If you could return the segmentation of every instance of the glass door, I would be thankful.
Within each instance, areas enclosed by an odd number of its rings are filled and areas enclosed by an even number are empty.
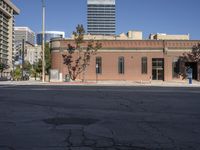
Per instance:
[[[164,59],[162,58],[153,58],[152,61],[152,79],[155,80],[164,80]]]

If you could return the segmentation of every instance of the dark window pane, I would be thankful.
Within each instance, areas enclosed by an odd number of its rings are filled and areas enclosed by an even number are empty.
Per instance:
[[[178,59],[179,58],[174,58],[174,59],[172,63],[172,77],[174,78],[178,78],[179,77],[180,67],[180,63]]]
[[[142,57],[142,65],[141,63],[142,67],[142,74],[147,74],[147,57]]]
[[[98,74],[102,74],[102,58],[100,57],[96,57],[96,73]]]
[[[119,57],[118,60],[118,73],[120,74],[124,74],[124,57]]]

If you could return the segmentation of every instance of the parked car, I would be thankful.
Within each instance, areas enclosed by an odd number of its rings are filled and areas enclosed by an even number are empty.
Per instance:
[[[29,80],[29,76],[30,75],[26,74],[22,77],[22,80]]]

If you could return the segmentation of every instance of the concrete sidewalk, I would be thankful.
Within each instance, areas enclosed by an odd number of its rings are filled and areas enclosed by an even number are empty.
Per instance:
[[[142,81],[138,82],[128,81],[101,81],[95,82],[97,81],[79,82],[44,82],[44,83],[40,81],[30,80],[28,81],[0,81],[0,86],[11,85],[42,85],[49,86],[47,85],[65,86],[69,86],[67,85],[74,86],[153,86],[170,87],[200,87],[200,82],[196,81],[193,81],[193,84],[189,84],[187,80],[179,81],[164,82],[162,81]]]
[[[128,81],[100,81],[96,84],[99,85],[103,85],[108,86],[112,85],[119,86],[155,86],[172,87],[200,87],[200,82],[196,81],[193,81],[192,84],[188,84],[190,83],[186,80],[182,81],[173,81],[169,82],[163,81],[142,81],[138,82]]]
[[[0,86],[13,85],[13,86],[18,85],[44,85],[47,83],[43,83],[40,81],[28,80],[30,81],[0,81]]]

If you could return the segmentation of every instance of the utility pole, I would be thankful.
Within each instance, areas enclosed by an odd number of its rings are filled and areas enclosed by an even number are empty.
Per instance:
[[[24,79],[24,60],[25,46],[25,41],[26,40],[22,39],[22,49],[21,53],[22,61],[22,77],[21,77],[23,81]]]
[[[45,82],[45,0],[42,0],[42,13],[43,11],[42,18],[42,82]]]

